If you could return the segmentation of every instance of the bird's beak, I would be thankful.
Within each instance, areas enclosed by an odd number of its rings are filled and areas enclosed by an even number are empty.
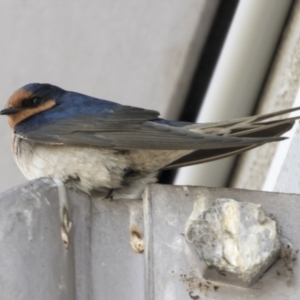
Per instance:
[[[0,115],[9,115],[14,114],[22,110],[22,108],[12,107],[8,107],[0,111]]]

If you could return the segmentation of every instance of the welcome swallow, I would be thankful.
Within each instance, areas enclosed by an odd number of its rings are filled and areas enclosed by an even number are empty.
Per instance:
[[[291,128],[296,118],[292,118],[263,122],[267,119],[300,109],[294,108],[259,116],[253,116],[235,120],[206,124],[198,124],[160,119],[157,111],[122,105],[112,102],[65,90],[49,84],[32,83],[24,86],[12,94],[5,107],[0,113],[8,116],[9,124],[13,131],[13,151],[15,160],[26,178],[51,177],[59,178],[65,183],[70,182],[84,192],[102,191],[116,198],[139,198],[147,183],[156,181],[155,177],[159,170],[174,168],[201,163],[237,154],[265,143],[283,140],[279,136]]]

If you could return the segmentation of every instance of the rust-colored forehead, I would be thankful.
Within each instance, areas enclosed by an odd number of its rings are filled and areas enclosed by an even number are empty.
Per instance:
[[[33,93],[30,91],[24,89],[20,89],[16,91],[15,91],[8,100],[6,106],[7,107],[20,107],[23,100],[31,97]]]

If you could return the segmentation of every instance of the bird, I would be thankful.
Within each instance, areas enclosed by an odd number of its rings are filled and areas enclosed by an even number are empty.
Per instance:
[[[8,117],[8,122],[13,132],[13,156],[22,173],[30,180],[42,177],[58,178],[66,184],[70,184],[81,191],[90,195],[96,193],[112,199],[121,198],[139,199],[147,184],[155,182],[158,171],[202,163],[241,153],[266,143],[285,140],[281,135],[292,128],[297,117],[272,120],[268,120],[300,109],[300,106],[267,114],[214,123],[196,123],[167,120],[159,117],[159,112],[121,104],[66,90],[47,83],[30,83],[20,88],[13,93],[0,113]]]

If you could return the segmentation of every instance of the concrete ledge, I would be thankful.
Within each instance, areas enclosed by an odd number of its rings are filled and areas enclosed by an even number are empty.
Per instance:
[[[61,238],[61,225],[59,211],[59,201],[57,201],[58,194],[57,189],[52,180],[48,179],[42,179],[37,181],[28,183],[19,187],[13,189],[0,195],[0,242],[0,290],[2,299],[75,299],[76,290],[74,266],[74,242],[66,249]]]
[[[0,299],[63,300],[116,299],[140,300],[144,298],[144,272],[143,255],[135,253],[132,249],[130,243],[130,230],[133,224],[138,230],[140,226],[138,212],[142,213],[142,201],[113,201],[91,198],[86,195],[71,189],[67,188],[67,213],[69,220],[72,225],[70,231],[66,230],[62,220],[58,188],[54,180],[45,178],[32,181],[12,189],[0,195]],[[62,232],[68,241],[67,248],[62,238]]]
[[[94,198],[68,188],[65,215],[61,215],[61,203],[57,183],[51,179],[39,179],[0,194],[0,299],[52,299],[75,299],[79,300],[100,299],[140,300],[145,299],[170,299],[174,300],[197,299],[300,299],[299,266],[295,260],[300,244],[299,236],[300,218],[300,195],[258,192],[244,190],[156,185],[152,185],[147,188],[143,200],[124,200],[112,201]],[[194,254],[185,239],[186,225],[190,217],[195,217],[199,210],[206,210],[216,198],[227,198],[261,204],[267,216],[276,221],[282,244],[281,257],[263,274],[261,279],[249,288],[241,289],[237,278],[233,278],[226,284],[216,276],[209,277],[209,273]],[[66,226],[65,216],[73,226]],[[145,243],[145,255],[141,254]],[[144,263],[146,267],[146,279],[144,275]],[[143,233],[143,213],[145,234]],[[134,245],[133,240],[139,242]]]

